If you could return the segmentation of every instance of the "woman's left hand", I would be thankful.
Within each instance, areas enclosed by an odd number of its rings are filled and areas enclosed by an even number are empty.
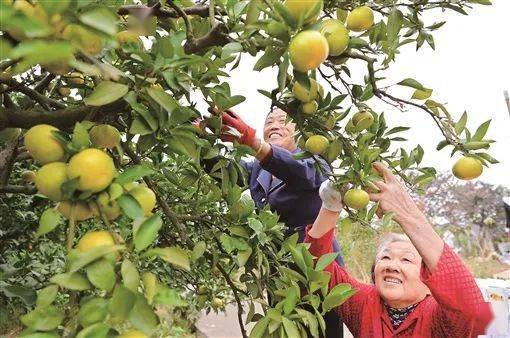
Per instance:
[[[396,177],[387,166],[380,162],[373,163],[373,167],[382,175],[384,181],[375,181],[374,183],[380,190],[380,192],[369,194],[372,201],[379,202],[379,208],[384,213],[393,212],[394,214],[393,219],[401,225],[418,222],[427,221],[425,216],[406,190],[404,186],[398,181]]]

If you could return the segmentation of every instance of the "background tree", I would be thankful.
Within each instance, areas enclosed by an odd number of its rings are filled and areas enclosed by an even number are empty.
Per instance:
[[[370,108],[371,99],[382,101],[395,108],[411,107],[431,118],[443,134],[437,149],[448,147],[464,156],[453,166],[456,176],[463,179],[478,177],[484,165],[497,162],[485,151],[493,141],[484,139],[490,121],[485,122],[472,134],[466,127],[466,113],[456,122],[445,106],[431,98],[433,90],[408,77],[396,84],[383,81],[402,45],[415,44],[418,50],[426,43],[434,49],[433,33],[445,22],[425,24],[428,12],[437,8],[464,14],[476,4],[490,4],[489,0],[429,1],[276,1],[270,0],[189,2],[183,1],[45,1],[3,0],[0,45],[0,131],[2,139],[0,158],[0,191],[3,203],[14,203],[5,209],[6,248],[22,249],[27,243],[41,250],[48,241],[58,243],[43,263],[45,269],[37,283],[28,284],[20,273],[36,274],[37,267],[28,273],[27,262],[5,255],[0,287],[5,297],[22,299],[30,312],[20,317],[27,337],[96,337],[165,334],[190,314],[204,308],[221,310],[225,299],[237,302],[242,336],[248,335],[243,325],[241,299],[248,302],[247,322],[257,322],[250,336],[306,336],[306,330],[316,337],[325,328],[321,315],[353,294],[346,284],[327,292],[328,275],[321,270],[335,258],[330,254],[315,262],[296,236],[282,239],[282,226],[268,209],[255,213],[252,201],[243,194],[245,174],[238,160],[253,151],[238,145],[232,147],[219,141],[222,118],[197,111],[197,99],[224,110],[246,99],[234,93],[228,81],[228,72],[236,68],[245,53],[259,57],[253,71],[278,66],[273,92],[260,91],[295,121],[303,151],[297,158],[321,154],[333,165],[335,182],[354,185],[345,200],[350,219],[367,226],[373,219],[378,205],[367,206],[366,189],[373,189],[372,161],[379,160],[388,163],[412,189],[422,189],[434,179],[435,169],[420,167],[423,151],[420,146],[407,151],[397,145],[407,127],[387,125],[383,113]],[[347,60],[356,58],[367,64],[363,83],[353,82]],[[411,98],[401,98],[389,93],[392,86],[412,87],[415,91]],[[216,158],[217,162],[209,172],[202,170],[202,159]],[[319,83],[328,82],[332,92],[326,93]],[[255,313],[254,302],[262,304],[263,313]],[[273,296],[269,305],[263,296],[265,291]],[[390,224],[391,215],[385,215],[382,226]],[[21,233],[19,223],[31,230]],[[36,297],[26,286],[38,289]],[[22,207],[35,213],[19,212]]]

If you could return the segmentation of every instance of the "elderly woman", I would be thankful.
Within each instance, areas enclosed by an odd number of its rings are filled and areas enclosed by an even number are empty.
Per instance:
[[[375,258],[374,277],[374,284],[361,283],[349,275],[345,269],[334,262],[325,269],[331,273],[330,288],[340,283],[349,283],[357,292],[336,309],[355,337],[474,337],[483,334],[493,315],[488,303],[484,302],[482,295],[473,277],[461,260],[442,240],[406,191],[389,169],[381,163],[377,163],[373,166],[382,174],[384,180],[376,183],[381,192],[370,195],[372,201],[379,202],[382,212],[394,212],[393,219],[401,226],[406,235],[392,234],[386,236],[379,247]],[[331,243],[334,237],[334,228],[342,207],[341,194],[332,185],[329,180],[321,185],[320,194],[323,204],[316,221],[308,229],[305,241],[310,243],[310,251],[316,258],[331,252]]]

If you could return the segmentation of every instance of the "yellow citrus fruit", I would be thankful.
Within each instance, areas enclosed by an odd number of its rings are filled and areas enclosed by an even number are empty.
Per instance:
[[[93,211],[87,203],[82,201],[74,202],[65,201],[60,203],[59,204],[57,209],[66,219],[70,219],[71,213],[71,209],[74,203],[74,215],[75,221],[81,221],[89,219],[94,217]]]
[[[89,133],[91,142],[95,147],[112,149],[119,145],[121,136],[119,131],[114,127],[110,125],[106,124],[103,124],[92,127]]]
[[[68,87],[62,87],[58,88],[58,91],[61,96],[69,96],[71,93],[71,89]]]
[[[219,298],[215,297],[212,301],[212,303],[211,303],[213,308],[216,309],[222,308],[224,304],[223,300]]]
[[[352,123],[357,131],[361,131],[362,130],[367,129],[372,125],[374,121],[374,117],[373,116],[370,112],[364,111],[358,111],[352,118]]]
[[[130,330],[117,337],[120,338],[147,338],[149,337],[142,332],[138,330],[132,329],[134,330]]]
[[[116,39],[120,45],[121,45],[125,44],[129,42],[139,44],[137,45],[142,46],[142,43],[137,32],[130,30],[124,30],[117,33],[116,34]]]
[[[322,9],[323,5],[323,0],[287,0],[283,3],[297,23],[302,15],[304,18],[304,23],[307,24],[316,21],[319,14]]]
[[[329,141],[325,136],[321,135],[314,135],[310,137],[306,141],[305,145],[305,149],[309,152],[316,155],[322,154],[327,148],[329,144]]]
[[[45,165],[37,171],[35,179],[35,184],[39,192],[54,201],[61,201],[63,198],[63,194],[61,190],[61,185],[68,180],[67,171],[67,165],[62,162],[54,162]]]
[[[33,171],[24,171],[21,175],[24,180],[28,182],[34,183],[35,181],[36,173]]]
[[[152,211],[156,205],[156,195],[152,190],[145,186],[140,185],[128,191],[138,202],[141,206],[143,211],[146,216],[151,214]]]
[[[58,161],[65,161],[65,155],[64,148],[54,136],[53,132],[59,130],[52,126],[44,124],[40,124],[29,129],[25,135],[24,142],[27,149],[32,158],[40,164],[45,164]]]
[[[114,246],[115,242],[112,235],[108,231],[104,230],[97,231],[90,231],[85,234],[78,242],[76,248],[81,252],[86,252],[99,247],[106,246]]]
[[[327,19],[324,23],[320,32],[326,39],[328,43],[329,49],[329,55],[333,56],[337,56],[343,53],[347,49],[349,42],[349,33],[347,29],[344,25],[340,20],[332,19]]]
[[[295,69],[301,72],[307,72],[316,68],[325,61],[329,53],[329,49],[328,42],[325,37],[318,32],[313,30],[305,30],[293,37],[289,45],[289,55],[291,63]]]
[[[16,0],[13,4],[13,8],[17,11],[21,12],[26,16],[33,19],[38,22],[42,24],[46,23],[47,19],[46,13],[42,7],[38,4],[34,5],[30,4],[27,0]],[[8,29],[9,34],[15,39],[19,41],[23,40],[27,37],[22,29],[16,28],[18,27],[13,27]]]
[[[66,83],[79,85],[84,84],[84,75],[80,72],[72,72],[66,76],[66,81],[68,82]]]
[[[347,28],[351,30],[356,32],[360,32],[368,30],[374,23],[374,15],[372,9],[366,6],[362,6],[356,8],[348,14],[346,22]]]
[[[304,103],[301,108],[304,114],[308,115],[312,115],[313,114],[317,111],[318,105],[319,104],[315,101],[310,101],[312,102]]]
[[[472,157],[462,157],[455,163],[452,169],[453,174],[458,178],[464,180],[470,180],[478,177],[482,174],[483,170],[482,162],[476,158]]]
[[[82,191],[98,192],[109,186],[115,175],[115,167],[112,158],[102,150],[91,148],[90,149],[86,149],[73,156],[70,160],[68,166],[68,175],[70,179],[79,177],[78,189]]]
[[[104,45],[103,39],[99,36],[82,26],[77,24],[69,24],[64,28],[62,35],[63,39],[68,40],[72,43],[71,44],[77,48],[84,50],[87,54],[95,55],[99,54],[102,50]]]
[[[345,194],[343,199],[346,205],[349,207],[357,210],[362,209],[369,203],[369,196],[367,192],[361,189],[349,189]]]
[[[318,84],[315,79],[310,79],[310,88],[308,89],[306,88],[297,81],[294,84],[292,88],[292,92],[293,92],[295,98],[296,98],[300,101],[306,103],[311,101],[317,98],[318,94]]]

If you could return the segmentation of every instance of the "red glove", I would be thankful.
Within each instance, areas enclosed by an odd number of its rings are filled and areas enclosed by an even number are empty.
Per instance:
[[[246,124],[238,115],[231,110],[227,110],[223,113],[222,111],[223,127],[222,131],[227,131],[229,126],[237,130],[241,135],[238,140],[241,143],[253,147],[254,142],[256,133],[255,129]],[[237,138],[235,136],[226,134],[222,134],[221,137],[222,140],[232,142]]]

